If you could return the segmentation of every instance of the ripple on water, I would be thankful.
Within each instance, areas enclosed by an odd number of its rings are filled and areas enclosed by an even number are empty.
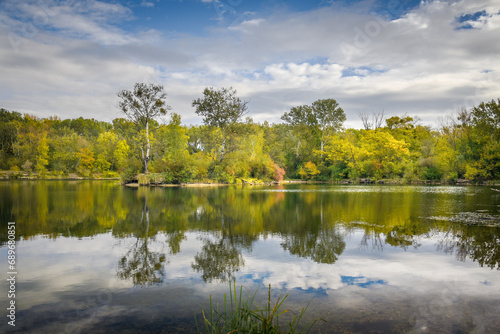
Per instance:
[[[483,226],[496,227],[500,226],[500,217],[491,215],[483,212],[462,212],[460,213],[449,217],[443,216],[435,216],[427,217],[427,219],[434,220],[446,221],[463,223],[469,225],[479,225]],[[480,211],[485,211],[483,210],[477,210]]]
[[[332,192],[343,193],[422,193],[451,194],[464,194],[473,195],[477,192],[471,188],[452,186],[379,186],[375,185],[371,186],[366,186],[348,185],[346,186],[336,185],[331,187],[319,188],[315,187],[298,189],[263,189],[258,191],[265,192],[285,192],[294,193],[323,192],[328,193]]]

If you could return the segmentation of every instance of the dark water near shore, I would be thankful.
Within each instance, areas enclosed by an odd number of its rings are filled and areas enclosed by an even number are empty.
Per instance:
[[[312,299],[304,323],[317,317],[327,320],[315,326],[313,332],[340,333],[495,333],[500,327],[500,194],[486,187],[421,186],[294,185],[269,187],[167,188],[126,188],[108,181],[0,181],[0,269],[7,277],[7,222],[16,221],[17,252],[16,303],[16,327],[7,326],[7,281],[2,279],[0,300],[3,311],[0,332],[49,333],[188,333],[195,331],[194,316],[207,306],[210,293],[219,302],[233,280],[251,291],[258,289],[259,302],[266,298],[268,283],[272,286],[273,298],[289,293],[285,306],[296,313]]]

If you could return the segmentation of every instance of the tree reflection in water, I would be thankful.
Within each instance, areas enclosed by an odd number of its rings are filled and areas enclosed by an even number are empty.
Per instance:
[[[232,218],[225,219],[223,205],[219,203],[219,210],[208,210],[201,213],[198,217],[205,224],[220,220],[220,233],[212,233],[212,238],[208,234],[201,238],[204,243],[201,250],[194,256],[194,263],[191,265],[194,270],[202,274],[202,279],[206,282],[211,282],[215,280],[222,282],[230,280],[234,277],[234,273],[244,266],[244,260],[240,250],[246,247],[249,248],[255,239],[244,235],[234,235],[232,228]],[[212,240],[215,236],[216,240]]]
[[[136,242],[120,260],[118,264],[118,268],[117,277],[123,280],[132,279],[133,284],[137,286],[141,286],[162,285],[166,274],[165,273],[164,265],[166,264],[166,257],[164,253],[151,251],[147,244],[150,240],[149,234],[150,222],[148,202],[147,196],[144,196],[144,203],[139,224],[136,231]]]
[[[292,234],[284,237],[284,241],[281,244],[283,248],[291,253],[305,258],[309,258],[318,263],[332,264],[336,262],[344,250],[346,245],[344,240],[344,236],[340,234],[334,229],[330,229],[326,230],[323,230],[318,233]]]
[[[117,276],[141,286],[161,284],[164,280],[168,254],[174,255],[182,252],[182,243],[188,233],[195,233],[203,244],[191,260],[191,266],[205,281],[228,280],[245,265],[243,250],[250,251],[256,240],[270,236],[279,238],[284,250],[319,263],[335,263],[346,248],[345,239],[354,233],[364,233],[359,247],[370,247],[381,252],[388,246],[406,249],[420,247],[423,240],[432,240],[437,251],[453,254],[461,261],[469,259],[484,267],[500,269],[500,231],[498,210],[500,197],[493,197],[488,188],[441,188],[404,186],[398,187],[346,187],[325,185],[287,186],[268,188],[148,188],[130,189],[118,186],[115,182],[67,181],[10,182],[4,180],[0,194],[0,224],[5,232],[7,221],[16,221],[16,237],[25,241],[40,235],[52,238],[71,237],[83,238],[110,232],[118,242],[128,242],[133,238],[134,242],[119,261]],[[473,212],[486,207],[489,219],[480,219],[472,225],[470,220],[478,215]],[[165,236],[165,243],[153,243],[158,235]],[[4,232],[0,237],[0,242],[3,246],[9,240]],[[164,247],[169,247],[169,252],[159,251]]]

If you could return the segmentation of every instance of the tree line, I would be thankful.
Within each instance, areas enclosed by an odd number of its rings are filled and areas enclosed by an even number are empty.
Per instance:
[[[232,183],[242,179],[256,179],[266,181],[279,181],[284,178],[327,181],[365,178],[376,180],[384,179],[417,180],[446,180],[467,179],[477,181],[500,179],[500,99],[482,103],[468,110],[464,108],[455,114],[443,117],[437,129],[419,124],[418,119],[405,115],[384,118],[382,113],[360,114],[364,129],[347,129],[342,126],[346,119],[345,113],[335,99],[320,99],[311,104],[293,107],[282,115],[282,123],[257,123],[245,116],[248,102],[240,99],[233,88],[205,88],[203,96],[191,102],[197,114],[203,118],[203,125],[181,125],[181,116],[172,111],[166,103],[166,94],[161,85],[137,83],[132,90],[119,91],[119,108],[125,117],[115,119],[110,123],[82,117],[62,120],[57,117],[41,118],[0,108],[0,169],[18,173],[22,171],[37,176],[66,176],[73,172],[82,177],[121,177],[126,182],[141,172],[160,182],[175,183],[214,181]]]

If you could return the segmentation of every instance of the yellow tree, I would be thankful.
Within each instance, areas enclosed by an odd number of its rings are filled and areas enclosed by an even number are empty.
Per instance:
[[[349,170],[349,174],[351,178],[360,176],[380,178],[402,173],[403,163],[409,156],[408,144],[403,141],[395,139],[392,135],[385,131],[379,129],[375,130],[354,130],[350,129],[341,134],[330,136],[325,148],[326,158],[333,163],[345,163]]]
[[[378,130],[361,130],[362,136],[360,141],[360,145],[363,150],[363,154],[362,159],[364,163],[367,176],[373,176],[377,178],[389,177],[393,175],[402,173],[403,166],[403,162],[409,157],[410,153],[408,149],[410,145],[401,140],[397,140],[388,132],[377,129]]]
[[[300,174],[302,178],[308,180],[314,178],[314,176],[315,176],[320,173],[320,172],[317,167],[313,162],[309,161],[302,166],[301,166],[298,173]]]
[[[348,129],[346,131],[329,136],[326,142],[325,149],[326,159],[330,161],[335,166],[337,166],[337,170],[343,170],[345,168],[351,178],[355,178],[361,174],[360,163],[360,159],[363,153],[363,149],[358,144],[359,130]]]
[[[79,159],[79,165],[78,172],[81,174],[87,175],[91,173],[92,169],[93,169],[95,160],[93,152],[88,148],[90,147],[81,147],[78,152],[77,155]]]
[[[103,172],[109,169],[116,170],[123,168],[128,155],[129,150],[129,146],[124,139],[120,140],[118,136],[115,132],[111,131],[107,131],[100,134],[95,145],[95,151],[97,155],[96,166],[99,169]]]

